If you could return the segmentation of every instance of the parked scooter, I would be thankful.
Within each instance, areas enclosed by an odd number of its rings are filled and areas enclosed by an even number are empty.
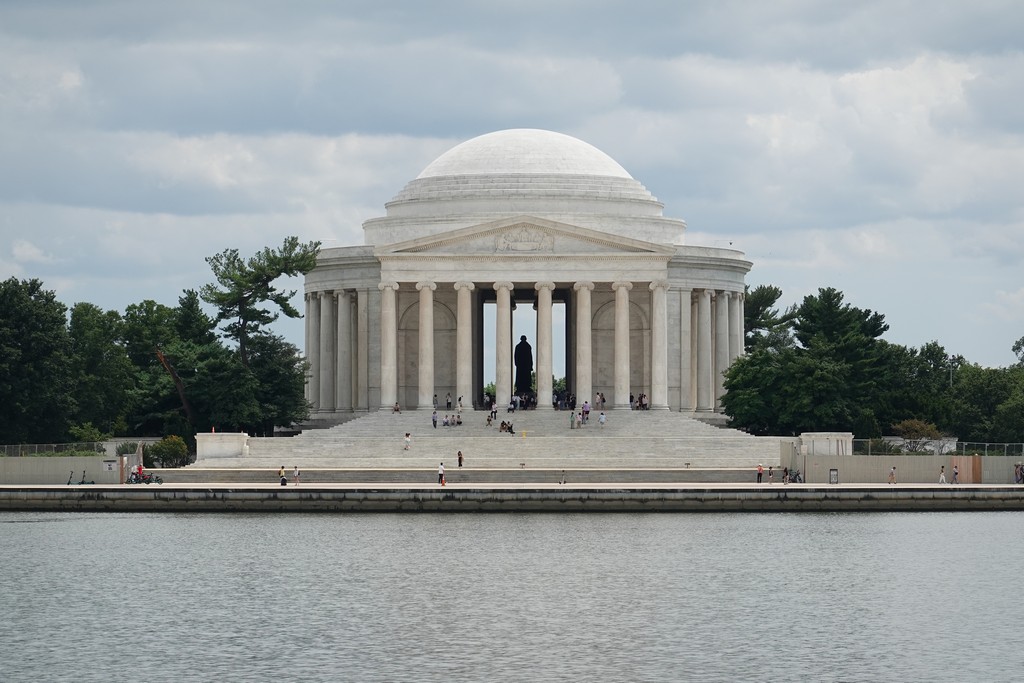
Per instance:
[[[69,479],[66,485],[92,485],[96,483],[93,481],[85,481],[85,470],[83,470],[81,480],[78,482],[73,482],[73,475],[74,471],[72,470],[69,475]]]

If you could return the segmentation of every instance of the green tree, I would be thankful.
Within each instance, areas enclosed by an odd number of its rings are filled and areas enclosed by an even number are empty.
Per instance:
[[[757,343],[750,352],[736,359],[726,374],[725,385],[727,392],[722,401],[724,409],[731,418],[732,425],[756,435],[782,434],[787,433],[781,413],[789,401],[795,398],[796,388],[790,379],[797,352],[795,348],[775,348]]]
[[[121,341],[122,316],[116,311],[105,311],[92,304],[83,302],[75,305],[71,311],[69,330],[71,345],[71,375],[73,382],[73,396],[76,406],[73,421],[79,425],[91,424],[102,432],[110,434],[125,428],[134,380],[134,369]]]
[[[966,364],[957,368],[953,387],[951,427],[949,431],[962,441],[971,441],[984,442],[989,441],[993,428],[993,418],[999,405],[1006,401],[1012,394],[1013,388],[1010,377],[1003,369],[985,368],[975,364]]]
[[[200,345],[210,344],[217,342],[216,327],[216,321],[204,313],[201,307],[200,297],[196,291],[190,289],[184,291],[178,300],[178,305],[173,314],[173,323],[177,339]]]
[[[0,407],[0,443],[45,442],[63,441],[68,437],[69,417],[75,409],[71,395],[71,344],[67,329],[66,307],[36,279],[20,281],[12,277],[0,283]]]
[[[1009,396],[999,404],[992,418],[990,440],[994,442],[1013,443],[1024,443],[1024,367],[1017,367],[1007,371],[1013,387]]]
[[[103,441],[109,437],[109,434],[95,427],[90,423],[86,423],[79,425],[72,425],[69,429],[70,436],[74,442],[81,443],[93,443]]]
[[[919,419],[905,419],[892,426],[892,433],[904,439],[907,452],[922,452],[926,443],[940,439],[942,435],[937,426]]]
[[[788,345],[790,337],[790,327],[796,314],[794,306],[781,315],[775,305],[782,295],[782,289],[769,285],[760,285],[752,290],[748,286],[745,290],[744,307],[745,348],[750,349],[759,345],[779,347]]]
[[[962,358],[951,358],[938,342],[929,342],[919,349],[906,347],[879,340],[878,392],[874,407],[884,434],[892,433],[892,426],[905,419],[916,419],[935,424],[941,430],[950,432],[953,403],[950,382],[951,370],[964,362]]]
[[[226,335],[237,343],[242,365],[249,367],[249,338],[278,318],[279,313],[273,313],[264,306],[272,302],[288,317],[297,318],[302,316],[289,302],[296,292],[277,289],[274,284],[280,277],[304,275],[315,268],[320,242],[300,243],[297,237],[289,236],[280,249],[266,248],[247,260],[240,257],[237,249],[229,249],[206,259],[220,285],[207,284],[201,288],[200,293],[203,300],[214,305],[218,311],[217,322],[227,322],[225,329]]]
[[[147,454],[154,463],[159,463],[160,467],[169,468],[182,467],[188,464],[189,460],[188,453],[188,448],[184,440],[180,436],[171,435],[152,445],[144,453],[144,459]]]
[[[258,334],[251,338],[250,353],[250,368],[256,383],[256,398],[259,408],[259,416],[250,425],[254,430],[267,435],[272,435],[274,426],[288,426],[307,419],[309,415],[309,405],[304,396],[304,387],[307,364],[297,348],[278,335]]]
[[[178,339],[177,320],[175,309],[151,300],[145,300],[137,304],[132,304],[126,307],[123,319],[123,335],[127,354],[134,365],[138,368],[153,368],[159,366],[159,361],[154,353],[155,349]]]
[[[874,409],[880,365],[878,338],[887,328],[882,315],[844,305],[842,293],[829,288],[819,290],[818,295],[805,297],[792,319],[794,347],[786,335],[774,334],[752,345],[752,351],[736,361],[726,374],[723,406],[735,426],[760,434],[788,434],[806,431],[851,431],[860,436],[875,436],[880,429]],[[765,300],[776,301],[775,291],[770,291]]]
[[[149,300],[127,306],[122,319],[122,335],[126,353],[133,366],[134,386],[131,390],[131,407],[126,418],[129,434],[151,436],[172,433],[191,433],[181,414],[182,410],[181,402],[173,384],[156,354],[156,350],[176,342],[178,338],[178,317],[174,308]]]

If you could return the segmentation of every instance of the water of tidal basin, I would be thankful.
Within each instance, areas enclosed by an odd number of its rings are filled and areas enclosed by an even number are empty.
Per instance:
[[[1024,513],[687,514],[157,514],[0,513],[0,680],[9,681],[458,681],[735,681],[782,680],[905,681],[1021,680],[1019,595],[1024,546],[1019,540]]]

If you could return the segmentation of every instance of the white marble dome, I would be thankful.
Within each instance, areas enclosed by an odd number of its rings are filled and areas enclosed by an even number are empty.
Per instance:
[[[576,138],[552,131],[533,129],[509,129],[486,134],[461,143],[439,157],[422,171],[416,178],[502,174],[526,174],[604,176],[632,179],[631,175],[613,159],[598,149]]]
[[[425,237],[512,216],[532,216],[655,243],[682,244],[685,222],[662,217],[663,206],[648,190],[611,157],[590,144],[561,133],[535,129],[509,129],[486,134],[461,143],[438,157],[386,204],[387,216],[366,221],[363,226],[366,245],[381,245]]]

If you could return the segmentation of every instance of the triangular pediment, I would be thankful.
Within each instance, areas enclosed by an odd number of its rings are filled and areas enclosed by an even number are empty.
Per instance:
[[[377,248],[374,253],[379,257],[430,256],[450,255],[455,256],[529,256],[544,257],[602,255],[657,255],[670,256],[676,251],[672,247],[646,242],[560,222],[524,215],[472,226]]]

